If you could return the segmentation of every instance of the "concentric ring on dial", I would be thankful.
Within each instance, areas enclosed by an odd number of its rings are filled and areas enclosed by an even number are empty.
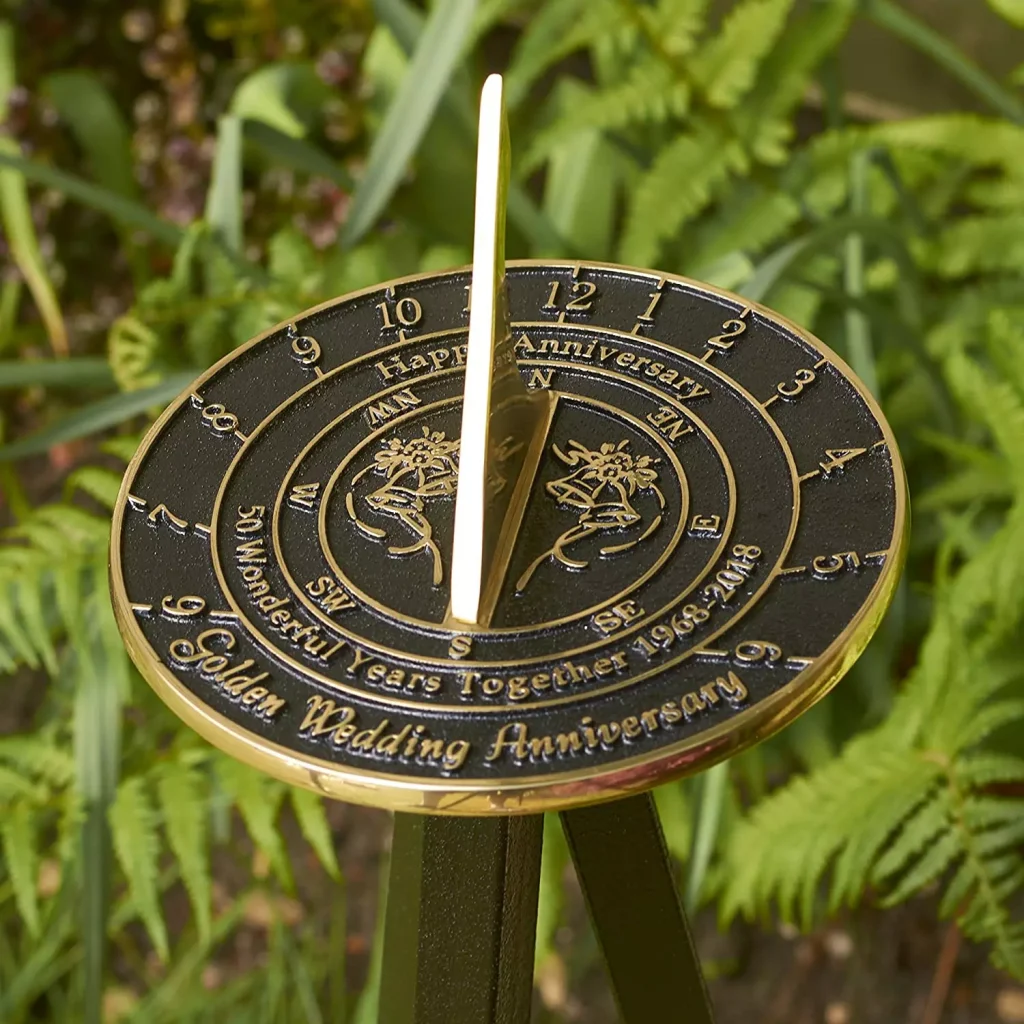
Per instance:
[[[443,704],[438,701],[412,701],[345,683],[310,667],[279,648],[254,624],[237,603],[225,578],[217,552],[217,525],[226,485],[246,451],[282,410],[314,387],[368,357],[361,357],[310,383],[272,411],[249,436],[224,475],[216,499],[211,540],[215,572],[226,599],[249,633],[275,652],[275,656],[304,675],[324,685],[376,703],[425,711],[493,714],[507,711],[507,704]],[[697,357],[646,337],[638,338],[610,328],[587,325],[585,331],[630,339],[634,343],[650,345],[714,377],[756,411],[776,439],[789,468],[792,502],[789,531],[775,563],[766,572],[764,581],[733,614],[702,639],[700,643],[659,664],[656,673],[687,660],[736,623],[746,611],[754,607],[772,583],[791,546],[799,516],[799,490],[796,465],[786,439],[775,422],[748,391],[722,371],[701,361]],[[367,647],[397,660],[447,669],[473,669],[510,668],[556,661],[607,646],[607,637],[588,645],[535,658],[494,661],[461,661],[456,664],[444,659],[432,659],[386,647],[350,633],[332,620],[331,627],[336,634],[347,639],[354,638]],[[636,677],[632,676],[603,687],[530,703],[531,709],[589,700],[628,687]],[[636,633],[680,604],[704,578],[698,576],[685,591],[616,635],[616,642]],[[613,371],[580,366],[575,368],[589,376],[598,375],[615,378],[628,387],[647,388],[644,382]],[[572,369],[572,364],[564,361],[521,360],[524,364],[551,365]],[[405,344],[421,344],[427,336],[411,339]],[[438,372],[439,376],[459,371],[453,369]],[[557,329],[551,324],[543,325],[550,330]]]

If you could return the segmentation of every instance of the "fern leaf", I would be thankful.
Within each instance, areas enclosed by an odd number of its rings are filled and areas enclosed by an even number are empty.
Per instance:
[[[284,786],[263,776],[248,766],[227,757],[218,757],[216,763],[217,776],[223,788],[234,800],[255,846],[266,855],[274,871],[285,886],[291,889],[293,882],[289,864],[277,824],[278,813],[284,793]]]
[[[893,890],[887,894],[883,902],[888,907],[903,901],[939,877],[963,853],[955,832],[948,831],[940,834],[924,854],[912,865]]]
[[[694,56],[693,64],[696,77],[702,82],[707,101],[715,107],[734,107],[753,85],[761,62],[774,45],[785,25],[793,0],[742,0],[725,17],[719,34],[704,45]]]
[[[1024,759],[1013,755],[981,750],[963,755],[958,761],[957,774],[963,785],[973,788],[981,788],[998,783],[1024,782]]]
[[[107,344],[108,358],[117,384],[124,391],[141,390],[159,383],[159,374],[153,366],[160,344],[159,335],[141,320],[133,316],[125,315],[114,321],[108,333]]]
[[[323,798],[308,790],[292,787],[290,791],[291,803],[302,833],[310,844],[324,868],[332,878],[337,879],[340,875],[330,828],[326,815]]]
[[[698,35],[704,27],[709,0],[660,0],[651,15],[652,26],[657,35],[661,49],[666,53],[674,57],[681,57],[690,53],[693,49]]]
[[[182,879],[187,890],[195,913],[198,934],[202,944],[209,942],[211,934],[211,900],[212,882],[207,843],[207,803],[204,778],[195,768],[180,760],[162,764],[157,777],[157,790],[166,836],[179,865]]]
[[[928,798],[911,814],[907,817],[895,839],[878,859],[875,865],[873,875],[876,880],[884,880],[904,870],[910,861],[948,829],[948,807],[945,791],[939,790]]]
[[[945,278],[959,278],[986,272],[1021,272],[1024,268],[1024,214],[980,215],[962,218],[945,229],[936,242],[934,256],[935,270]]]
[[[902,817],[911,812],[939,774],[939,767],[911,751],[893,750],[887,738],[871,734],[848,745],[840,756],[807,777],[799,777],[758,804],[749,816],[737,826],[730,840],[728,882],[723,907],[726,918],[741,910],[749,914],[774,896],[784,917],[792,919],[798,899],[806,921],[817,887],[835,856],[852,840],[881,819],[889,824],[880,834],[875,829],[872,842],[858,849],[856,863],[850,854],[844,868],[844,878],[860,880],[880,846]],[[845,881],[839,887],[845,891],[852,883]]]
[[[732,197],[722,204],[723,213],[711,221],[706,230],[708,241],[697,247],[693,255],[687,261],[687,265],[699,273],[702,268],[713,264],[730,253],[740,251],[753,256],[780,240],[801,217],[800,205],[783,192],[767,192],[759,190]]]
[[[69,496],[80,489],[109,510],[113,510],[121,483],[121,475],[97,466],[85,466],[77,469],[69,475],[65,483],[65,493]]]
[[[936,114],[935,115],[887,123],[873,127],[869,132],[869,141],[897,148],[917,149],[938,154],[974,168],[997,168],[1012,176],[1017,171],[1024,142],[1024,128],[1009,121],[969,114]]]
[[[737,143],[722,141],[711,135],[684,135],[661,150],[653,165],[635,187],[621,245],[623,262],[644,266],[656,263],[663,243],[677,235],[685,223],[708,205],[714,188],[726,179],[730,173],[743,167],[742,152]]]
[[[590,45],[593,40],[617,31],[623,31],[624,24],[622,16],[616,4],[607,0],[554,0],[544,6],[530,22],[518,41],[505,76],[506,101],[510,110],[518,106],[526,97],[534,81],[552,65],[575,51]]]
[[[144,924],[158,954],[165,961],[168,956],[168,937],[162,911],[157,881],[158,877],[160,845],[158,836],[156,815],[143,779],[137,776],[123,780],[118,788],[116,797],[108,812],[114,849],[127,881],[132,902]]]
[[[34,809],[24,802],[18,802],[12,807],[7,808],[0,817],[0,840],[17,907],[31,935],[37,938],[40,930],[40,920],[36,885],[39,863]]]

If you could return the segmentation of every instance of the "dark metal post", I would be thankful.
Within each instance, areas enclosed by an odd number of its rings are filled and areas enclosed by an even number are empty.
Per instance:
[[[624,1024],[713,1024],[713,1013],[702,976],[699,961],[674,881],[653,797],[643,794],[610,803],[562,812],[561,819]]]
[[[379,1024],[528,1024],[530,1015],[543,816],[500,818],[460,818],[396,814],[386,912]]]

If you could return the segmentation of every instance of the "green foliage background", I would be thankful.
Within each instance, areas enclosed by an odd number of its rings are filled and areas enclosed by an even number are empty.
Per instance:
[[[174,128],[202,156],[195,188],[165,188],[169,167],[140,158],[140,110],[100,71],[35,65],[23,4],[9,3],[0,36],[0,211],[10,272],[0,281],[0,397],[4,414],[0,474],[10,525],[0,540],[0,670],[47,680],[31,718],[0,739],[0,1020],[99,1020],[116,964],[126,1020],[373,1020],[374,970],[362,999],[338,990],[340,917],[328,937],[277,921],[269,930],[267,965],[211,992],[200,981],[210,951],[236,928],[253,893],[289,894],[294,872],[280,825],[291,820],[331,878],[340,876],[326,816],[318,799],[262,777],[211,750],[166,711],[127,662],[105,590],[109,509],[144,422],[207,365],[257,332],[324,298],[406,273],[468,263],[477,88],[493,54],[512,41],[505,71],[516,154],[509,214],[509,254],[613,260],[687,274],[765,302],[828,340],[878,395],[898,435],[911,480],[915,524],[906,578],[888,620],[846,683],[784,734],[698,780],[658,791],[669,845],[682,864],[689,904],[716,901],[722,920],[774,912],[805,925],[858,900],[896,903],[938,884],[942,909],[1004,969],[1024,978],[1024,742],[1024,95],[1024,67],[998,82],[891,0],[739,0],[720,22],[701,0],[437,0],[424,11],[404,0],[352,3],[166,2],[159,17],[204,88],[203,103]],[[874,123],[849,122],[836,52],[855,20],[869,18],[937,61],[976,96],[981,109]],[[102,325],[79,314],[94,298],[72,269],[96,257],[70,228],[83,225],[103,242],[121,299]],[[52,117],[43,149],[28,156],[19,146],[15,86],[24,54]],[[537,956],[542,967],[555,955],[565,846],[548,829]],[[228,902],[214,900],[214,859],[236,845],[240,821],[259,856],[238,866],[246,881]],[[190,920],[168,924],[166,895],[178,883],[189,893]],[[1022,0],[990,0],[1009,32],[1024,31]],[[815,130],[796,129],[810,86],[823,101]],[[56,482],[52,467],[74,463]]]

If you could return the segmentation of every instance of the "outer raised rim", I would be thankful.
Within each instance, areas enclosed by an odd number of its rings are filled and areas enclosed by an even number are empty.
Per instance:
[[[126,469],[113,515],[110,554],[110,585],[114,612],[127,649],[139,671],[161,699],[189,726],[227,754],[282,780],[337,799],[398,811],[458,815],[521,814],[564,809],[628,795],[711,767],[775,733],[829,692],[860,656],[891,603],[905,559],[909,526],[907,483],[895,437],[877,402],[844,360],[813,335],[759,303],[685,277],[616,264],[585,261],[581,266],[670,281],[750,307],[821,351],[851,382],[883,430],[897,491],[892,545],[874,587],[853,619],[816,660],[775,693],[708,730],[665,747],[597,769],[579,769],[550,776],[526,775],[496,785],[485,780],[423,779],[366,771],[297,753],[243,729],[198,699],[162,663],[138,626],[127,595],[121,568],[121,534],[127,495],[147,451],[165,425],[194,390],[240,354],[291,323],[384,288],[469,270],[465,268],[402,277],[333,299],[286,320],[226,355],[182,392],[153,424]],[[524,260],[508,262],[510,268],[550,267],[569,270],[581,264],[569,261]]]

